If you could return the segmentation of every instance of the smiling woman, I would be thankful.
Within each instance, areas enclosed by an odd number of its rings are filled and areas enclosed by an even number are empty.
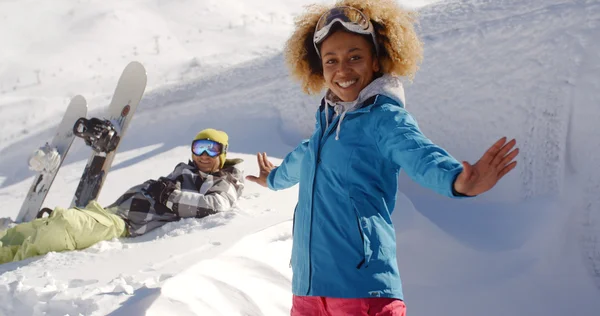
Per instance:
[[[323,69],[323,76],[327,86],[331,88],[332,93],[342,101],[346,102],[350,102],[357,99],[359,94],[367,85],[373,81],[374,74],[378,72],[380,67],[374,52],[373,44],[366,40],[363,36],[347,32],[335,32],[324,42],[321,49]]]
[[[305,91],[310,94],[328,88],[316,115],[316,128],[310,139],[303,142],[276,168],[269,162],[265,153],[257,155],[261,174],[247,178],[273,190],[285,189],[299,183],[299,198],[294,217],[292,256],[292,315],[357,315],[404,316],[406,308],[397,261],[395,232],[391,219],[398,188],[398,173],[402,169],[416,182],[443,195],[457,198],[477,195],[487,191],[516,166],[517,149],[512,150],[516,142],[500,138],[475,165],[458,161],[442,148],[436,145],[421,132],[415,120],[406,110],[401,77],[413,77],[422,58],[422,45],[413,28],[414,14],[401,8],[392,0],[366,1],[342,0],[333,7],[313,6],[297,22],[296,29],[286,46],[286,58],[294,76],[300,80]]]
[[[393,1],[368,1],[353,0],[349,1],[337,1],[336,9],[329,13],[330,7],[322,5],[315,5],[309,6],[306,12],[298,17],[295,31],[286,43],[285,52],[285,58],[293,76],[300,81],[305,92],[311,94],[320,93],[325,86],[323,75],[322,61],[320,57],[319,47],[325,39],[342,28],[352,33],[363,35],[373,46],[381,67],[381,73],[404,77],[413,78],[423,57],[423,45],[414,30],[413,26],[416,21],[416,13],[411,11],[403,10]],[[345,28],[353,24],[360,26],[351,30]],[[365,27],[363,20],[367,22]],[[348,9],[338,9],[343,7]]]

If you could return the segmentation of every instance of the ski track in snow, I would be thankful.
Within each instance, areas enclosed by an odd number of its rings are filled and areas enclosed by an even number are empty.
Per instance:
[[[597,62],[600,58],[600,46],[595,38],[600,30],[600,4],[596,0],[586,11],[585,19],[580,20],[584,31],[574,35],[577,39],[577,45],[583,53],[573,56],[579,65],[576,75],[573,79],[573,87],[571,95],[571,104],[569,120],[570,124],[567,139],[570,149],[566,160],[567,166],[570,170],[569,175],[584,188],[583,192],[575,192],[571,207],[575,210],[579,210],[576,222],[580,231],[579,238],[583,248],[583,256],[590,273],[595,279],[596,284],[600,289],[600,199],[597,194],[600,190],[600,173],[597,168],[588,168],[587,166],[600,166],[600,157],[598,153],[600,149],[600,140],[596,137],[589,137],[598,133],[597,123],[600,118],[600,114],[597,109],[600,104],[600,98],[597,93],[589,93],[589,91],[597,92],[600,87],[598,80],[598,73],[600,73],[600,67]]]
[[[449,94],[431,105],[427,89],[424,96],[407,94],[409,110],[425,117],[425,129],[436,121],[426,121],[435,117],[431,112],[441,112],[444,118],[455,123],[428,132],[435,139],[440,139],[451,152],[467,153],[466,158],[475,158],[479,153],[470,154],[474,143],[479,145],[474,148],[482,148],[494,139],[482,141],[479,136],[489,137],[490,133],[460,133],[468,137],[467,142],[450,142],[442,135],[450,134],[459,122],[469,118],[475,129],[486,129],[502,136],[508,131],[509,137],[516,137],[521,151],[518,168],[520,183],[505,181],[500,187],[519,199],[532,199],[540,196],[561,197],[568,200],[563,211],[573,212],[576,219],[570,223],[570,231],[578,233],[584,259],[589,271],[598,280],[600,268],[600,245],[599,241],[600,201],[597,197],[600,175],[594,171],[599,162],[597,137],[592,137],[594,121],[584,115],[598,116],[597,108],[589,108],[599,103],[597,97],[590,96],[590,91],[597,91],[597,68],[591,61],[600,58],[593,34],[598,34],[600,4],[596,1],[581,1],[548,3],[544,1],[454,1],[442,6],[434,6],[424,12],[424,18],[432,17],[435,22],[422,27],[426,43],[436,48],[436,56],[442,60],[424,67],[417,79],[444,86],[443,93]],[[449,67],[443,64],[449,62],[440,52],[452,54],[452,64],[480,64],[481,71],[470,77],[461,76],[460,83],[453,78],[462,74],[460,67]],[[468,86],[484,89],[467,96],[459,95]],[[568,187],[574,180],[584,192],[572,192]],[[410,102],[418,103],[422,97],[428,109],[412,106]],[[575,164],[572,157],[586,156],[585,152],[589,152],[588,158]],[[460,99],[464,105],[447,106],[452,99]],[[511,41],[511,35],[531,40]],[[453,115],[456,110],[476,113]],[[493,112],[493,120],[480,119]],[[426,78],[429,67],[435,79]],[[505,14],[500,13],[496,8],[505,8]],[[577,170],[575,176],[567,163]],[[503,54],[507,63],[499,63]],[[446,76],[443,67],[450,68]]]

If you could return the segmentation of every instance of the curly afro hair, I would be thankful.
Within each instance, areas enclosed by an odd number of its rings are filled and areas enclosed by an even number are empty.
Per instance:
[[[314,48],[313,43],[314,29],[320,17],[331,8],[341,6],[348,6],[356,8],[369,17],[375,29],[380,51],[378,57],[382,73],[406,77],[413,79],[422,59],[423,51],[423,44],[415,32],[414,25],[417,21],[417,13],[402,8],[393,0],[338,0],[334,6],[318,5],[311,5],[307,7],[305,12],[295,20],[295,31],[286,43],[284,52],[286,61],[293,76],[301,82],[304,92],[311,94],[318,94],[325,86],[320,58]]]

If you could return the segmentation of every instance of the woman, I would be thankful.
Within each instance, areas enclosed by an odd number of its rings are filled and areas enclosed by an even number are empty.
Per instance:
[[[515,167],[518,149],[513,149],[516,140],[499,139],[475,165],[458,161],[423,135],[413,117],[406,111],[400,76],[412,78],[422,57],[422,45],[413,28],[414,20],[413,14],[402,9],[392,0],[369,1],[341,0],[332,8],[314,6],[298,19],[295,32],[286,45],[287,62],[307,93],[317,93],[326,87],[327,91],[316,114],[316,128],[312,136],[287,155],[280,167],[274,167],[268,160],[265,152],[257,155],[261,174],[246,178],[274,190],[284,189],[299,183],[299,198],[294,217],[292,258],[291,263],[293,271],[292,289],[293,293],[292,315],[405,315],[404,297],[396,259],[395,233],[390,216],[395,204],[399,170],[403,170],[416,182],[441,194],[451,197],[475,196],[491,189],[501,178]]]
[[[139,236],[168,223],[188,217],[200,218],[232,208],[241,195],[244,187],[243,174],[238,165],[241,159],[226,159],[228,136],[225,132],[212,129],[205,129],[196,135],[191,144],[191,160],[187,163],[179,163],[171,174],[156,180],[150,180],[129,189],[111,205],[106,208],[101,207],[96,201],[91,201],[85,209],[75,208],[66,209],[57,207],[53,210],[46,209],[50,216],[17,225],[5,231],[0,231],[0,264],[54,252],[87,248],[101,241],[120,237]]]

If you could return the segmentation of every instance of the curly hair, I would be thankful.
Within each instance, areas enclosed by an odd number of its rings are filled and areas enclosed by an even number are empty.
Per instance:
[[[393,0],[338,0],[334,6],[319,5],[315,4],[308,6],[305,12],[295,20],[295,31],[287,41],[284,50],[285,58],[293,76],[301,82],[303,90],[308,94],[315,94],[320,92],[325,86],[322,69],[321,60],[314,49],[313,42],[314,29],[320,17],[331,8],[341,6],[348,6],[356,8],[369,17],[375,29],[379,46],[379,53],[378,58],[382,73],[406,77],[413,79],[422,59],[423,51],[423,44],[415,32],[414,25],[417,21],[417,13],[413,11],[408,11],[402,8]]]

